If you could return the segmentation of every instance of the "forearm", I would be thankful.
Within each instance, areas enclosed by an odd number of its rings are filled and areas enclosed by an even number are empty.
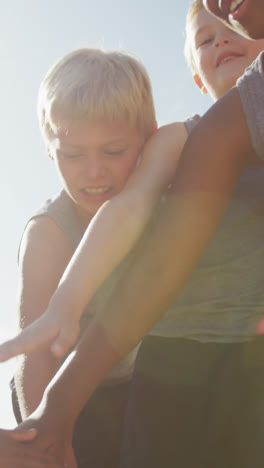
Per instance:
[[[20,358],[20,365],[15,375],[15,383],[21,415],[23,420],[31,414],[38,406],[42,398],[45,389],[58,369],[59,363],[49,351],[45,352],[41,351],[42,352],[37,352],[28,357]]]
[[[100,323],[95,318],[86,331],[85,335],[80,342],[76,350],[74,350],[61,367],[46,389],[42,403],[44,405],[46,414],[53,415],[53,424],[60,426],[64,425],[69,428],[73,428],[75,422],[81,410],[91,396],[93,392],[108,373],[120,360],[120,358]]]

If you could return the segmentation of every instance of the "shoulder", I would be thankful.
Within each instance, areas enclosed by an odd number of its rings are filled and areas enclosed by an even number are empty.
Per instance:
[[[239,79],[237,82],[237,87],[242,104],[253,147],[257,155],[262,159],[264,159],[264,136],[263,119],[264,97],[264,53],[263,51]]]
[[[244,74],[237,80],[237,84],[238,86],[242,83],[246,81],[246,82],[253,81],[263,84],[264,78],[264,51],[262,51],[249,67],[245,70]]]
[[[184,124],[188,134],[188,136],[196,125],[197,125],[201,118],[198,114],[194,114],[188,118],[184,121]]]
[[[62,275],[72,256],[72,249],[66,237],[50,217],[45,216],[29,221],[22,239],[19,256],[18,289],[19,308],[21,317],[26,320],[30,320],[39,316],[46,308],[50,299],[58,284]]]
[[[72,249],[66,237],[53,220],[47,216],[43,216],[29,221],[22,238],[19,254],[18,289],[18,308],[21,326],[25,326],[40,316],[47,307],[51,297],[55,290],[65,269],[70,261],[72,254]]]
[[[28,223],[23,234],[19,250],[19,264],[20,264],[31,258],[35,262],[40,263],[38,262],[46,263],[50,260],[53,264],[60,258],[66,258],[69,260],[72,254],[72,248],[69,241],[62,230],[58,226],[53,219],[48,216],[43,215],[36,218],[31,219]]]
[[[83,235],[85,228],[82,224],[66,192],[63,189],[61,192],[45,201],[28,220],[20,242],[18,254],[19,263],[24,253],[35,249],[37,255],[39,256],[41,252],[46,253],[54,253],[55,259],[61,251],[73,251],[79,243]]]
[[[24,233],[22,237],[22,242],[29,242],[39,240],[44,242],[47,244],[51,242],[52,243],[58,239],[62,240],[66,236],[56,223],[50,216],[46,215],[42,215],[40,216],[31,218],[28,222],[25,229]]]
[[[74,205],[67,194],[63,189],[61,192],[53,197],[46,200],[42,205],[34,214],[29,221],[39,219],[45,217],[49,217],[56,224],[59,229],[67,237],[72,247],[74,251],[79,243],[84,233],[86,228],[83,224],[79,217]]]
[[[245,107],[251,106],[256,103],[260,99],[262,105],[263,101],[264,71],[264,51],[259,54],[259,55],[255,61],[246,69],[244,73],[237,81],[237,87],[243,103]]]

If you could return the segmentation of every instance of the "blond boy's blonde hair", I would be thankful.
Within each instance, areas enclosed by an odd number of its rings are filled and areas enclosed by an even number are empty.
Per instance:
[[[184,54],[186,61],[188,65],[191,69],[193,73],[197,73],[197,71],[194,59],[192,52],[190,37],[191,23],[193,19],[199,12],[200,11],[204,9],[203,3],[202,0],[194,0],[190,6],[189,6],[186,17],[185,30],[185,39]]]
[[[88,47],[75,50],[61,58],[48,72],[41,84],[38,99],[38,113],[41,130],[47,144],[62,131],[67,131],[69,127],[84,121],[91,121],[103,119],[112,123],[127,123],[137,126],[145,139],[153,132],[156,122],[151,83],[145,68],[138,60],[126,53],[119,51],[107,51]]]

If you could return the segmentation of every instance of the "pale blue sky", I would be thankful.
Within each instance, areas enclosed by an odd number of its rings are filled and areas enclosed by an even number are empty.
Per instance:
[[[2,201],[2,228],[0,248],[1,265],[0,278],[2,287],[1,302],[1,338],[12,331],[15,321],[15,301],[17,278],[17,248],[26,220],[44,200],[59,190],[59,183],[52,163],[47,156],[40,136],[36,114],[36,98],[39,84],[47,70],[59,57],[75,48],[87,45],[97,46],[103,44],[105,48],[121,48],[134,53],[144,62],[152,80],[158,121],[164,123],[184,119],[194,112],[203,113],[211,104],[210,98],[202,95],[194,84],[183,57],[185,15],[190,2],[186,0],[136,0],[132,1],[120,0],[0,0],[0,54],[1,66],[0,81],[2,178],[0,186],[0,194]],[[13,421],[6,400],[8,392],[5,381],[13,363],[0,367],[1,395],[0,426],[12,425]]]

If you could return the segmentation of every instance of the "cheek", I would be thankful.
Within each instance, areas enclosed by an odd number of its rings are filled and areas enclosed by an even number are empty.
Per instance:
[[[212,72],[212,57],[210,57],[209,53],[201,53],[196,63],[196,67],[198,71],[198,73],[204,84],[206,84],[207,80],[207,78]]]
[[[62,181],[68,185],[70,182],[74,177],[74,169],[71,165],[71,168],[67,163],[56,160],[55,163],[56,169],[59,176]]]
[[[56,164],[56,168],[59,174],[64,177],[66,174],[67,176],[67,167],[65,167],[65,164],[61,163],[63,162],[57,161]]]
[[[116,182],[117,182],[122,185],[125,183],[133,171],[136,165],[137,159],[139,158],[135,157],[131,157],[123,160],[122,163],[119,161],[112,170],[112,173],[115,178]]]

